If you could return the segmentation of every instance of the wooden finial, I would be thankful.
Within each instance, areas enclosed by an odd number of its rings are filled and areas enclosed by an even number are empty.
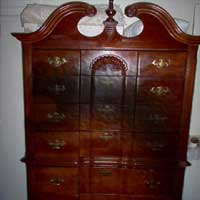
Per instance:
[[[114,8],[114,3],[113,5],[114,0],[109,0],[109,4],[107,10],[106,8],[106,13],[108,16],[108,17],[104,22],[105,28],[105,32],[110,36],[108,37],[112,38],[111,36],[116,33],[116,27],[118,23],[113,17],[116,13],[116,10]]]
[[[114,0],[109,0],[109,8],[112,9],[113,9],[113,4]]]
[[[114,8],[114,3],[113,5],[114,0],[109,0],[109,5],[107,11],[106,9],[106,13],[108,16],[110,21],[113,20],[113,16],[116,14],[116,10]]]

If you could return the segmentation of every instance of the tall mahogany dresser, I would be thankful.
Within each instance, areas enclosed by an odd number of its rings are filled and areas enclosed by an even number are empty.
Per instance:
[[[112,0],[110,0],[106,12],[108,16],[104,23],[104,30],[100,35],[93,37],[84,36],[78,31],[77,24],[82,17],[95,15],[96,11],[94,6],[81,2],[73,2],[64,4],[54,11],[38,31],[31,33],[12,33],[16,38],[22,42],[23,56],[24,86],[25,110],[26,154],[23,160],[27,165],[28,200],[181,200],[185,168],[188,164],[186,154],[194,81],[197,50],[200,41],[200,37],[185,34],[177,25],[173,19],[163,8],[151,3],[136,3],[126,7],[125,14],[129,17],[137,17],[143,22],[144,28],[141,34],[135,37],[129,38],[120,35],[116,30],[117,23],[114,19],[115,12]]]

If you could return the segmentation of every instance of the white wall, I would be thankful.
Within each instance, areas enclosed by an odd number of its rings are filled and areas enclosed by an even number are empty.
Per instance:
[[[1,160],[0,169],[1,176],[0,187],[0,200],[25,200],[26,198],[25,166],[20,162],[20,158],[24,155],[24,134],[23,111],[22,69],[21,64],[21,54],[20,45],[9,33],[20,29],[20,24],[18,16],[1,16],[1,28],[0,43],[1,47],[0,68],[0,115],[1,119],[0,130],[0,156]]]
[[[196,2],[199,2],[199,0],[115,0],[114,2],[119,5],[124,11],[124,9],[126,6],[135,2],[152,2],[157,4],[163,7],[164,8],[174,17],[182,18],[187,20],[190,22],[192,22],[193,21],[194,5]],[[59,5],[63,3],[69,2],[71,0],[52,0],[54,1],[48,0],[29,0],[33,3],[37,3],[38,2],[42,3],[46,3],[54,5]],[[94,1],[97,4],[106,3],[107,5],[108,1],[109,0],[95,0],[97,1],[91,0],[82,0],[83,2],[87,2],[93,4],[94,4]],[[129,18],[127,18],[129,24],[131,23],[131,19]],[[192,30],[192,26],[191,25],[189,31],[191,34]]]
[[[190,155],[192,153],[196,158],[192,160],[191,161],[192,166],[186,169],[185,179],[184,200],[199,200],[200,198],[199,192],[200,184],[200,172],[199,174],[200,166],[200,146],[199,148],[190,150],[189,151]],[[193,102],[193,109],[191,119],[190,133],[198,135],[200,134],[199,124],[200,108],[200,62],[198,62],[197,71],[196,70],[195,90]],[[196,4],[194,26],[194,34],[199,35],[200,35],[200,22],[199,24],[200,16],[200,3]],[[199,48],[198,54],[198,58],[200,61],[200,50]]]
[[[45,3],[58,4],[65,3],[66,0],[6,0],[1,0],[1,14],[0,53],[0,130],[0,156],[1,160],[0,169],[1,176],[0,187],[0,200],[26,200],[26,183],[25,166],[19,160],[24,154],[24,134],[23,101],[22,70],[20,43],[10,35],[10,32],[17,32],[21,31],[19,14],[23,8],[28,3],[38,2]],[[175,17],[184,18],[192,23],[193,19],[194,4],[200,1],[194,0],[155,0],[151,2],[157,3],[165,8]],[[197,173],[199,164],[194,164],[194,167],[189,169],[191,170],[187,174],[184,192],[185,200],[198,200],[198,189],[200,186],[199,180],[196,173]],[[200,117],[200,105],[199,84],[196,84],[195,90],[193,112],[191,126],[191,133],[200,134],[200,124],[198,121]],[[116,0],[115,2],[123,8],[127,5],[137,1],[133,0]],[[198,69],[198,75],[195,83],[200,83],[200,74]],[[107,3],[109,0],[97,0],[96,3]],[[200,30],[198,20],[196,20],[197,25],[196,32]],[[94,3],[94,0],[84,0],[87,2]],[[192,180],[193,191],[190,189]],[[192,33],[192,26],[190,26],[190,33]],[[198,14],[198,19],[200,19]]]
[[[190,133],[198,135],[200,135],[200,125],[199,121],[200,113],[200,49],[199,47],[198,56],[198,60],[199,60],[197,65],[196,76],[194,93],[193,104],[192,114],[191,118]],[[195,9],[195,13],[194,26],[193,33],[196,35],[200,35],[200,3],[197,3]]]

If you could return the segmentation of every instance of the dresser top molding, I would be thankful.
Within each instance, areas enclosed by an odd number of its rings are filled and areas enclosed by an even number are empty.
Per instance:
[[[80,19],[85,16],[93,17],[96,13],[96,9],[95,6],[82,2],[72,2],[66,3],[57,8],[48,18],[45,22],[37,31],[30,33],[12,33],[13,36],[24,43],[36,43],[46,39],[53,35],[52,39],[53,38],[61,33],[68,40],[76,38],[77,41],[83,41],[79,49],[85,48],[84,47],[83,43],[90,46],[90,43],[96,42],[96,46],[102,47],[101,46],[102,41],[104,41],[103,47],[112,47],[116,48],[121,47],[122,41],[128,50],[132,44],[134,47],[141,46],[141,42],[143,42],[145,48],[145,43],[150,46],[157,41],[157,42],[162,43],[169,43],[168,40],[172,43],[177,43],[180,48],[186,48],[191,45],[197,46],[200,42],[200,36],[194,36],[184,33],[176,23],[170,14],[161,7],[155,4],[151,3],[144,2],[136,3],[130,5],[125,8],[125,15],[129,17],[138,17],[144,23],[144,28],[141,34],[135,37],[128,38],[119,34],[116,29],[117,23],[114,18],[115,12],[113,4],[113,0],[109,0],[109,4],[106,13],[108,17],[104,22],[104,31],[100,35],[93,37],[88,37],[81,34],[78,30],[77,26]]]

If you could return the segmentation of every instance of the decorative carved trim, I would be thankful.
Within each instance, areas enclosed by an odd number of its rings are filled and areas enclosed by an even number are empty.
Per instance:
[[[76,13],[80,13],[80,18],[84,16],[94,16],[96,13],[96,8],[93,6],[89,4],[81,2],[71,2],[62,5],[55,10],[49,17],[45,22],[40,29],[35,32],[31,33],[12,33],[12,35],[22,42],[31,43],[33,43],[42,40],[47,37],[64,18],[72,14]]]
[[[155,4],[151,3],[144,3],[140,2],[142,3],[135,3],[130,5],[125,8],[125,14],[129,17],[137,17],[139,18],[144,14],[152,15],[153,16],[165,26],[167,27],[166,29],[173,38],[182,43],[194,45],[198,45],[200,42],[200,36],[195,36],[189,35],[183,32],[176,23],[169,13],[161,7]]]
[[[51,34],[58,24],[65,18],[72,14],[76,13],[79,15],[74,19],[78,24],[79,19],[85,16],[94,16],[96,13],[96,8],[89,4],[81,2],[71,2],[62,5],[54,11],[39,30],[35,32],[31,33],[13,33],[12,35],[23,42],[29,43],[33,43],[42,40]],[[130,17],[136,16],[142,20],[144,15],[149,15],[149,17],[155,17],[166,29],[170,36],[181,43],[189,45],[198,45],[200,42],[200,36],[195,36],[189,35],[183,32],[178,26],[168,12],[159,6],[155,4],[151,3],[136,3],[126,7],[125,14]],[[113,1],[111,0],[109,6],[106,12],[107,12],[108,18],[104,23],[105,27],[104,32],[97,38],[106,40],[110,42],[115,40],[118,41],[122,40],[134,41],[134,38],[128,39],[122,36],[117,33],[116,28],[117,22],[113,18],[115,11],[113,7]]]
[[[95,71],[101,68],[102,71],[105,71],[107,67],[108,64],[112,64],[111,69],[112,71],[116,70],[117,71],[121,70],[123,75],[128,69],[127,64],[121,57],[115,55],[109,54],[105,55],[103,55],[98,57],[93,60],[90,67],[91,67],[93,71]]]
[[[113,17],[116,13],[116,9],[115,11],[114,6],[113,4],[114,0],[109,0],[109,5],[107,10],[106,8],[106,13],[108,16],[108,18],[104,21],[105,29],[105,30],[110,37],[111,37],[112,34],[116,33],[116,27],[118,23],[118,22],[113,19]]]
[[[92,167],[99,166],[104,167],[112,166],[125,167],[129,167],[130,169],[135,168],[144,169],[149,170],[149,168],[153,169],[157,169],[159,165],[160,168],[165,168],[167,167],[168,169],[173,168],[179,168],[177,169],[185,168],[191,165],[188,161],[182,160],[174,160],[168,161],[170,160],[164,161],[149,160],[143,159],[130,159],[119,160],[118,158],[110,157],[109,158],[103,157],[97,157],[99,158],[91,157],[92,158],[86,157],[81,157],[80,162],[80,166],[94,166]]]
[[[115,0],[109,0],[109,5],[107,10],[106,11],[106,15],[107,13],[108,17],[106,21],[113,22],[115,22],[116,23],[114,19],[113,20],[113,16],[116,14],[116,10],[114,9],[113,2]]]

